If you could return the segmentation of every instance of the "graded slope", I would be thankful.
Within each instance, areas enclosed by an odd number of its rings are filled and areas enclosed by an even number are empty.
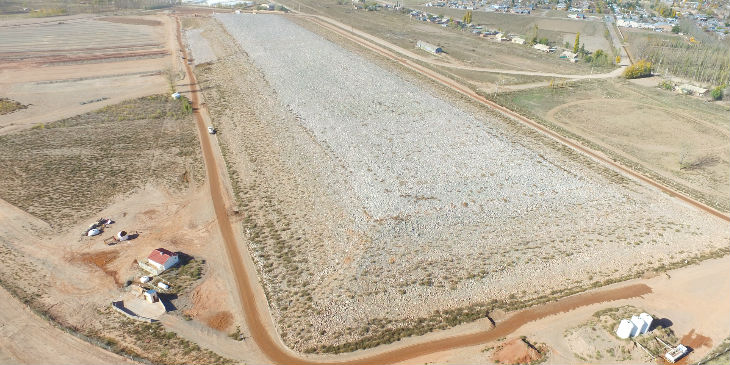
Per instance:
[[[627,180],[581,156],[537,138],[523,136],[495,118],[469,112],[404,75],[397,74],[321,38],[277,15],[219,15],[219,19],[247,53],[235,59],[246,72],[234,73],[224,97],[205,94],[213,114],[244,104],[248,114],[229,113],[236,135],[222,134],[234,159],[245,160],[250,171],[242,171],[241,201],[249,218],[243,222],[273,310],[285,342],[300,350],[324,343],[339,344],[405,324],[413,326],[439,309],[472,306],[495,299],[533,298],[574,286],[590,286],[597,279],[616,278],[674,258],[675,249],[690,254],[722,248],[728,234],[726,226],[656,191]],[[248,92],[246,101],[236,96]]]

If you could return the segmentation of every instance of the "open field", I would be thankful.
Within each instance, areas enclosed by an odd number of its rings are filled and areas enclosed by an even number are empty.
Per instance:
[[[627,81],[595,80],[568,83],[559,87],[545,87],[490,96],[496,101],[549,125],[556,126],[615,158],[629,166],[636,166],[669,185],[687,193],[709,205],[726,212],[730,210],[730,188],[727,183],[730,178],[730,126],[727,120],[727,110],[724,105],[705,101],[654,88],[641,86]]]
[[[58,227],[90,217],[117,198],[154,180],[163,181],[165,185],[173,189],[202,183],[203,175],[194,126],[182,107],[182,103],[165,96],[152,96],[127,102],[61,121],[39,125],[33,129],[0,136],[0,167],[6,172],[0,183],[0,197],[20,208]]]
[[[473,106],[462,112],[459,100],[445,100],[410,80],[342,49],[276,16],[233,15],[220,17],[248,54],[232,50],[230,58],[197,69],[207,103],[219,128],[241,207],[250,214],[243,222],[283,339],[297,350],[324,343],[342,344],[360,337],[377,336],[404,325],[414,325],[438,309],[490,307],[482,303],[501,299],[532,298],[641,271],[640,256],[668,263],[678,258],[668,253],[674,248],[692,254],[720,248],[727,234],[725,226],[688,213],[690,209],[668,197],[627,180],[541,138],[521,137],[515,126],[476,112]],[[237,103],[253,93],[260,95],[256,103]],[[277,47],[262,48],[258,40],[267,40]],[[556,264],[570,257],[571,268]],[[318,351],[336,351],[336,346]],[[543,227],[538,233],[529,227]]]
[[[47,123],[87,112],[128,99],[165,92],[168,88],[168,82],[163,75],[165,70],[171,68],[168,19],[160,16],[130,17],[95,17],[87,15],[79,15],[49,19],[18,19],[1,23],[0,30],[4,35],[0,40],[0,89],[3,97],[11,99],[27,107],[9,114],[0,114],[0,134],[31,127],[39,123]]]
[[[457,64],[464,64],[472,66],[535,71],[545,71],[568,74],[587,74],[591,72],[591,66],[584,63],[574,64],[558,58],[558,54],[546,54],[524,45],[519,45],[508,42],[497,43],[484,38],[477,37],[467,32],[442,27],[437,24],[411,20],[408,15],[386,10],[371,12],[353,10],[350,5],[323,4],[313,1],[299,1],[290,0],[281,2],[296,10],[298,5],[302,3],[302,10],[329,17],[407,49],[414,49],[417,41],[422,40],[442,46],[447,55],[432,56],[433,60],[447,61]],[[495,27],[522,34],[533,28],[536,17],[518,17],[514,19],[508,15],[504,17],[492,17],[493,14],[474,12],[474,22],[491,24]],[[552,28],[564,27],[580,29],[587,36],[593,32],[603,35],[603,24],[598,22],[579,22],[574,25],[570,19],[544,19],[545,31],[539,34],[546,37]],[[559,45],[563,44],[563,34],[554,34]],[[510,28],[513,20],[520,24]],[[459,13],[458,18],[463,17],[463,12],[453,11]],[[437,9],[445,11],[453,9]],[[430,55],[424,51],[422,55]]]
[[[545,37],[558,46],[563,46],[566,41],[572,46],[575,39],[576,33],[580,32],[580,38],[586,49],[590,51],[601,49],[610,53],[610,39],[606,34],[607,27],[601,20],[579,20],[567,18],[567,14],[562,17],[548,17],[533,15],[525,15],[477,11],[472,11],[472,23],[485,24],[486,27],[523,36],[533,30],[536,25],[539,30],[539,37]],[[443,8],[415,7],[421,10],[444,15],[457,19],[462,19],[466,11],[457,9]]]

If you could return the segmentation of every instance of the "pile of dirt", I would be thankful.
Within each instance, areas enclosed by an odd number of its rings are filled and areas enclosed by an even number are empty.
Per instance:
[[[225,331],[230,327],[233,322],[233,317],[231,313],[227,311],[219,311],[205,321],[207,325],[211,328],[221,331]]]
[[[89,253],[85,253],[74,257],[67,261],[74,263],[80,263],[94,266],[102,270],[106,274],[114,279],[115,284],[122,285],[117,271],[108,268],[107,266],[119,257],[119,253],[115,251],[99,251],[101,252]]]
[[[516,338],[507,342],[506,342],[493,354],[492,359],[495,363],[508,364],[528,364],[538,360],[543,356],[535,347],[527,342],[527,341],[520,338]]]
[[[233,324],[234,318],[224,298],[220,293],[225,292],[225,287],[219,279],[210,277],[192,291],[191,300],[192,308],[186,309],[183,313],[205,324],[211,328],[224,332],[228,331]]]

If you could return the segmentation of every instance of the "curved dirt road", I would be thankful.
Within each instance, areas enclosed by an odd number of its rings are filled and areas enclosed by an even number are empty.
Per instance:
[[[265,356],[274,363],[315,365],[326,364],[357,364],[394,363],[429,354],[457,348],[470,346],[494,340],[510,334],[526,323],[551,315],[572,310],[576,308],[602,302],[631,298],[651,293],[651,289],[646,284],[638,284],[595,292],[586,293],[565,298],[556,302],[534,307],[515,314],[491,330],[424,342],[348,361],[336,362],[317,361],[315,357],[302,357],[287,349],[275,338],[276,334],[267,330],[267,322],[271,317],[265,315],[266,308],[259,308],[256,303],[254,286],[257,278],[249,276],[242,259],[241,253],[238,247],[225,203],[221,180],[215,157],[202,115],[204,111],[199,108],[199,99],[195,77],[190,66],[186,64],[186,72],[191,84],[191,101],[194,108],[194,116],[198,129],[213,204],[218,224],[231,265],[238,294],[244,310],[244,316],[252,338]],[[179,19],[177,25],[178,42],[183,55],[187,59],[186,51],[182,44]]]

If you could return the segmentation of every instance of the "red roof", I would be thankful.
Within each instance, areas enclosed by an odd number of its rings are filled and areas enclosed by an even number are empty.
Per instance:
[[[149,260],[157,263],[161,265],[163,265],[169,258],[173,256],[177,256],[177,254],[163,248],[159,248],[155,250],[148,256]]]

